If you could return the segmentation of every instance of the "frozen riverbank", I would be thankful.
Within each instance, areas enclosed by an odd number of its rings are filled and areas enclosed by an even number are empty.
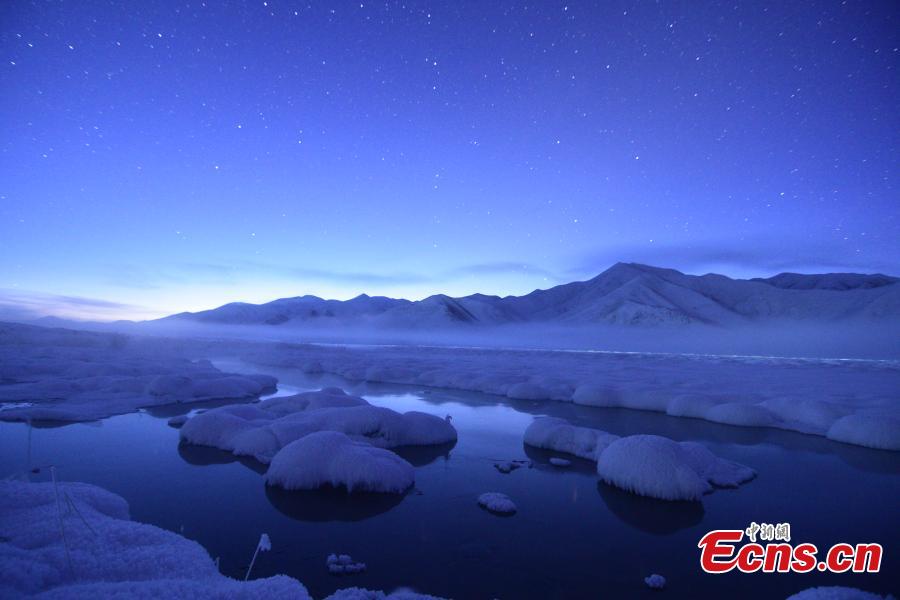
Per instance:
[[[257,344],[245,347],[241,357],[258,365],[301,369],[307,373],[332,373],[349,380],[425,386],[481,392],[514,399],[563,401],[589,406],[639,409],[739,426],[776,428],[823,436],[838,441],[887,450],[900,450],[900,363],[894,361],[823,360],[595,352],[544,351],[402,346],[265,345]]]

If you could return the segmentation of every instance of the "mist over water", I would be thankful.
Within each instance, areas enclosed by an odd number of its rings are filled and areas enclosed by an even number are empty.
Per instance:
[[[875,323],[861,320],[827,324],[817,321],[779,321],[756,325],[721,327],[701,325],[638,327],[603,325],[562,325],[522,324],[491,326],[466,325],[442,329],[394,329],[341,324],[292,326],[218,325],[169,321],[92,326],[130,333],[182,337],[217,338],[299,343],[380,345],[420,345],[586,351],[734,355],[839,359],[900,359],[900,320]]]

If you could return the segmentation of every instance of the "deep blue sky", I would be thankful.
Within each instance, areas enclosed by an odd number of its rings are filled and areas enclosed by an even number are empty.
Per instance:
[[[0,8],[0,291],[41,311],[84,316],[140,316],[308,293],[344,299],[363,292],[418,298],[433,293],[518,293],[596,274],[617,260],[634,260],[699,273],[713,270],[736,276],[768,275],[785,270],[900,271],[900,199],[897,186],[900,79],[900,10],[896,2],[390,2],[107,2],[4,2]]]

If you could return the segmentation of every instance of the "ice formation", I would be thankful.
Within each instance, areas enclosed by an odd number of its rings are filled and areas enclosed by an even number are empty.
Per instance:
[[[413,411],[401,413],[385,408],[373,406],[361,398],[348,395],[338,388],[327,388],[316,392],[306,392],[293,396],[274,398],[250,405],[230,405],[212,409],[191,418],[181,429],[181,439],[188,443],[216,447],[241,456],[250,456],[263,463],[270,463],[276,454],[292,442],[312,433],[320,431],[335,431],[343,433],[353,439],[384,448],[441,444],[455,441],[458,437],[455,428],[446,420],[429,414]]]
[[[571,465],[571,461],[567,459],[556,457],[552,457],[549,459],[549,463],[554,466],[563,468]]]
[[[329,572],[333,574],[353,574],[362,572],[366,570],[366,564],[362,562],[356,561],[349,555],[345,554],[333,554],[328,555],[326,562],[326,566]]]
[[[326,486],[344,487],[350,492],[358,491],[402,493],[414,484],[414,469],[412,465],[391,451],[376,447],[368,443],[353,440],[343,433],[335,431],[319,431],[304,436],[284,446],[274,457],[265,476],[266,483],[289,489],[315,489]]]
[[[765,426],[830,437],[843,442],[895,450],[900,449],[900,409],[895,392],[900,388],[900,366],[894,361],[836,360],[628,353],[401,346],[362,347],[294,344],[280,346],[277,354],[260,344],[243,356],[261,365],[308,368],[356,380],[450,388],[535,400],[555,400],[587,405],[647,410],[741,426]]]
[[[550,417],[539,417],[527,428],[524,437],[526,444],[544,449],[571,454],[596,461],[598,476],[607,483],[636,494],[667,500],[697,500],[716,487],[735,487],[753,478],[756,473],[748,467],[717,457],[700,444],[692,442],[680,442],[654,435],[636,435],[620,437],[598,430],[573,426],[562,419]]]
[[[598,454],[604,450],[609,444],[619,437],[596,429],[574,426],[563,419],[554,417],[543,417],[534,420],[532,424],[526,429],[524,436],[525,443],[535,447],[574,455],[592,461],[596,461]]]
[[[195,542],[154,526],[130,521],[127,503],[122,498],[98,487],[77,483],[59,483],[58,493],[77,510],[57,510],[57,496],[52,483],[29,483],[13,480],[0,481],[0,550],[0,598],[43,593],[42,597],[63,599],[108,597],[149,598],[192,598],[212,595],[221,597],[309,599],[306,589],[296,580],[283,575],[241,583],[221,575],[205,549]],[[65,533],[65,544],[61,536],[59,518]]]
[[[0,377],[4,382],[0,389],[0,420],[41,420],[86,421],[134,411],[139,408],[207,400],[243,400],[252,399],[275,390],[276,378],[265,375],[239,375],[222,372],[206,360],[192,361],[172,349],[163,351],[138,345],[133,347],[121,336],[0,324]]]
[[[478,504],[482,507],[490,512],[505,515],[512,515],[517,511],[517,507],[509,497],[505,494],[497,492],[488,492],[481,494],[478,498]]]
[[[666,579],[661,575],[654,573],[644,579],[645,584],[652,589],[663,589],[666,585]]]

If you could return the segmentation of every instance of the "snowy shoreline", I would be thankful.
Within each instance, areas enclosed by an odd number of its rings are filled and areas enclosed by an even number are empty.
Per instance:
[[[900,364],[896,361],[847,361],[661,354],[572,352],[400,346],[370,347],[281,343],[273,347],[249,343],[239,358],[262,367],[297,368],[308,374],[329,373],[350,380],[464,390],[524,400],[573,402],[582,405],[655,411],[678,417],[691,417],[728,425],[775,428],[826,437],[832,440],[879,449],[900,451]]]
[[[224,374],[205,361],[193,362],[187,359],[234,358],[264,368],[298,369],[308,374],[334,374],[347,380],[421,386],[477,392],[523,400],[573,402],[580,405],[645,410],[738,426],[775,428],[826,437],[839,442],[900,452],[900,361],[852,361],[598,352],[566,352],[425,346],[343,346],[252,341],[140,337],[0,323],[0,380],[0,404],[12,407],[0,412],[0,420],[45,419],[88,420],[154,405],[191,402],[210,398],[252,400],[275,383],[270,376]]]

